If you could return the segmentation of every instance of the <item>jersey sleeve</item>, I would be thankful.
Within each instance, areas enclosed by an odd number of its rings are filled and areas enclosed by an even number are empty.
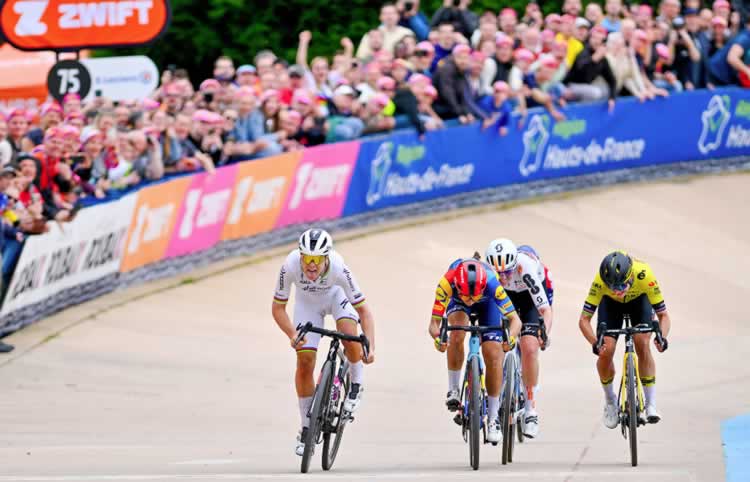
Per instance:
[[[280,270],[278,279],[274,295],[274,303],[281,304],[287,304],[294,278],[294,267],[291,253],[285,261]]]
[[[355,309],[365,304],[366,300],[358,284],[354,275],[346,264],[342,260],[341,267],[342,267],[338,277],[339,281],[339,285],[343,288],[350,302]]]
[[[598,272],[592,283],[587,297],[584,304],[583,312],[593,315],[601,301],[604,294],[604,286]]]
[[[432,317],[435,318],[442,319],[445,315],[448,305],[453,294],[451,284],[447,277],[447,274],[441,278],[436,288],[434,304],[433,303]]]
[[[533,300],[536,307],[538,309],[549,306],[549,301],[545,290],[544,289],[544,280],[539,279],[538,271],[535,269],[526,269],[524,266],[524,271],[521,278]]]
[[[497,278],[493,271],[492,273],[488,273],[489,275],[487,287],[496,305],[504,317],[507,317],[515,312],[515,308],[506,292]]]
[[[650,302],[655,312],[660,313],[666,311],[666,305],[661,290],[653,272],[650,268],[646,268],[645,276],[642,281],[645,285],[645,291]]]

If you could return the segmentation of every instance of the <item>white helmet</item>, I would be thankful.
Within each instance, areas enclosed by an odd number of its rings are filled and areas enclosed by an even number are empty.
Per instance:
[[[496,271],[500,272],[509,271],[515,269],[518,257],[518,252],[514,243],[508,239],[502,238],[494,240],[489,244],[485,253],[485,258],[486,262],[494,267]]]
[[[323,255],[327,256],[333,248],[333,240],[329,233],[324,230],[316,228],[313,228],[303,232],[299,239],[299,249],[301,254],[315,256]]]

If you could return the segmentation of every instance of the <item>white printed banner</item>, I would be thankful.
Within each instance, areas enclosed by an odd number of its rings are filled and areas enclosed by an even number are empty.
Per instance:
[[[87,208],[80,211],[73,222],[60,224],[49,223],[50,231],[42,235],[28,237],[15,271],[2,308],[3,315],[43,300],[62,290],[95,280],[119,271],[122,253],[135,206],[136,194],[130,194],[117,201]]]

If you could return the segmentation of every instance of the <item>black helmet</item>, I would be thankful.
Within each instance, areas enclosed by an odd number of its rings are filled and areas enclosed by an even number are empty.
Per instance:
[[[631,257],[622,251],[615,251],[605,256],[601,263],[599,271],[600,276],[604,283],[612,290],[622,290],[632,274],[632,267],[633,263]]]

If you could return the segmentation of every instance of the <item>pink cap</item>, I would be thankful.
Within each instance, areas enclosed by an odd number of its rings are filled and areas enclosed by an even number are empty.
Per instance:
[[[658,43],[655,47],[656,52],[659,57],[663,59],[669,59],[670,55],[670,53],[669,49],[666,45],[662,43]]]
[[[56,138],[60,139],[64,138],[64,133],[62,129],[57,127],[51,127],[46,130],[44,137],[45,140]]]
[[[515,10],[511,8],[507,7],[509,8],[503,8],[500,13],[500,17],[510,17],[517,18],[517,14]]]
[[[224,125],[225,121],[224,117],[220,114],[215,112],[210,112],[208,116],[207,117],[207,122],[216,126],[220,126]]]
[[[61,127],[62,134],[65,139],[72,138],[78,139],[80,136],[80,131],[77,127],[70,125],[65,125]]]
[[[506,93],[510,91],[510,88],[508,83],[504,81],[498,81],[493,84],[493,88],[494,92],[499,93]]]
[[[63,98],[63,104],[68,102],[72,100],[76,101],[80,101],[81,100],[81,96],[79,94],[75,93],[67,93]]]
[[[648,39],[648,35],[646,31],[639,29],[638,29],[633,32],[633,38],[634,38],[641,41],[647,41]]]
[[[484,62],[486,58],[486,56],[483,52],[479,51],[473,51],[471,55],[472,59],[478,62]]]
[[[427,85],[424,90],[424,94],[432,98],[437,98],[438,94],[437,89],[432,85]]]
[[[730,3],[726,0],[716,0],[713,4],[713,9],[717,10],[720,9],[730,9]]]
[[[206,91],[210,89],[214,90],[218,89],[222,86],[221,85],[218,80],[212,78],[204,80],[200,85],[199,88],[200,91]]]
[[[238,89],[237,88],[236,95],[235,93],[237,99],[248,97],[255,97],[255,92],[252,87],[248,86],[243,86]]]
[[[305,105],[309,105],[313,102],[312,101],[308,95],[304,90],[297,90],[293,95],[293,102],[296,102]]]
[[[51,112],[56,112],[60,114],[63,114],[63,110],[61,106],[56,102],[52,101],[54,102],[49,102],[42,105],[41,110],[41,115],[43,116]]]
[[[496,37],[496,46],[513,46],[513,42],[514,43],[512,38],[506,34],[502,32],[498,32],[497,36]]]
[[[604,27],[600,25],[597,25],[591,29],[591,33],[596,33],[598,34],[606,37],[608,34],[608,30]]]
[[[386,94],[380,93],[378,94],[377,94],[372,98],[372,102],[378,106],[382,107],[383,108],[389,104],[390,100],[390,99]]]
[[[278,91],[274,89],[271,89],[267,90],[262,93],[260,98],[261,102],[265,102],[272,97],[276,97],[278,99],[279,95]]]
[[[84,114],[80,111],[71,111],[65,118],[66,123],[70,121],[70,120],[79,119],[84,119]]]
[[[559,61],[554,56],[547,54],[543,54],[545,55],[540,56],[539,61],[542,66],[551,69],[557,69],[559,66]]]
[[[98,137],[103,137],[102,132],[97,129],[91,128],[89,129],[84,129],[81,134],[79,139],[81,144],[84,145],[89,141],[95,137],[100,136]]]
[[[289,119],[293,120],[298,123],[302,120],[302,116],[299,112],[292,110],[288,110],[290,111],[286,111],[286,114]]]
[[[557,23],[561,21],[561,19],[560,15],[555,13],[551,13],[545,18],[545,22],[548,23]]]
[[[713,18],[711,22],[713,26],[720,26],[724,28],[726,28],[728,24],[726,19],[723,17],[717,16],[713,17]]]
[[[543,42],[550,42],[554,40],[555,38],[555,32],[550,29],[546,29],[541,32],[541,38]]]
[[[157,110],[160,106],[159,102],[153,99],[149,98],[146,98],[141,101],[142,108],[146,111],[153,111]]]
[[[425,51],[427,52],[434,53],[435,49],[432,43],[428,41],[420,41],[416,46],[415,50]]]
[[[638,9],[638,13],[641,15],[647,16],[651,16],[653,12],[653,10],[650,5],[643,4],[641,5],[640,5]]]
[[[574,24],[576,20],[576,17],[572,15],[568,14],[565,14],[561,16],[561,21],[564,23],[569,23]]]
[[[192,119],[195,123],[195,121],[209,123],[212,121],[212,112],[204,109],[200,109],[193,112]]]
[[[376,83],[378,89],[383,90],[387,90],[394,89],[396,84],[394,79],[387,76],[385,76],[378,79]]]
[[[17,117],[22,117],[26,119],[28,118],[28,114],[27,113],[24,109],[19,108],[15,108],[15,109],[10,110],[6,116],[7,121],[10,121],[12,118]]]
[[[32,149],[30,153],[33,157],[40,153],[44,153],[45,152],[45,148],[43,144],[39,144]],[[47,137],[45,134],[45,139],[46,141]]]
[[[465,44],[459,44],[454,47],[452,53],[453,55],[466,54],[470,54],[471,52],[471,47]]]
[[[426,85],[431,84],[431,79],[427,76],[423,74],[419,73],[413,73],[409,78],[408,82],[413,85],[416,84],[424,84]]]
[[[521,60],[530,62],[534,60],[534,54],[530,50],[523,48],[519,48],[514,51],[514,60]]]

